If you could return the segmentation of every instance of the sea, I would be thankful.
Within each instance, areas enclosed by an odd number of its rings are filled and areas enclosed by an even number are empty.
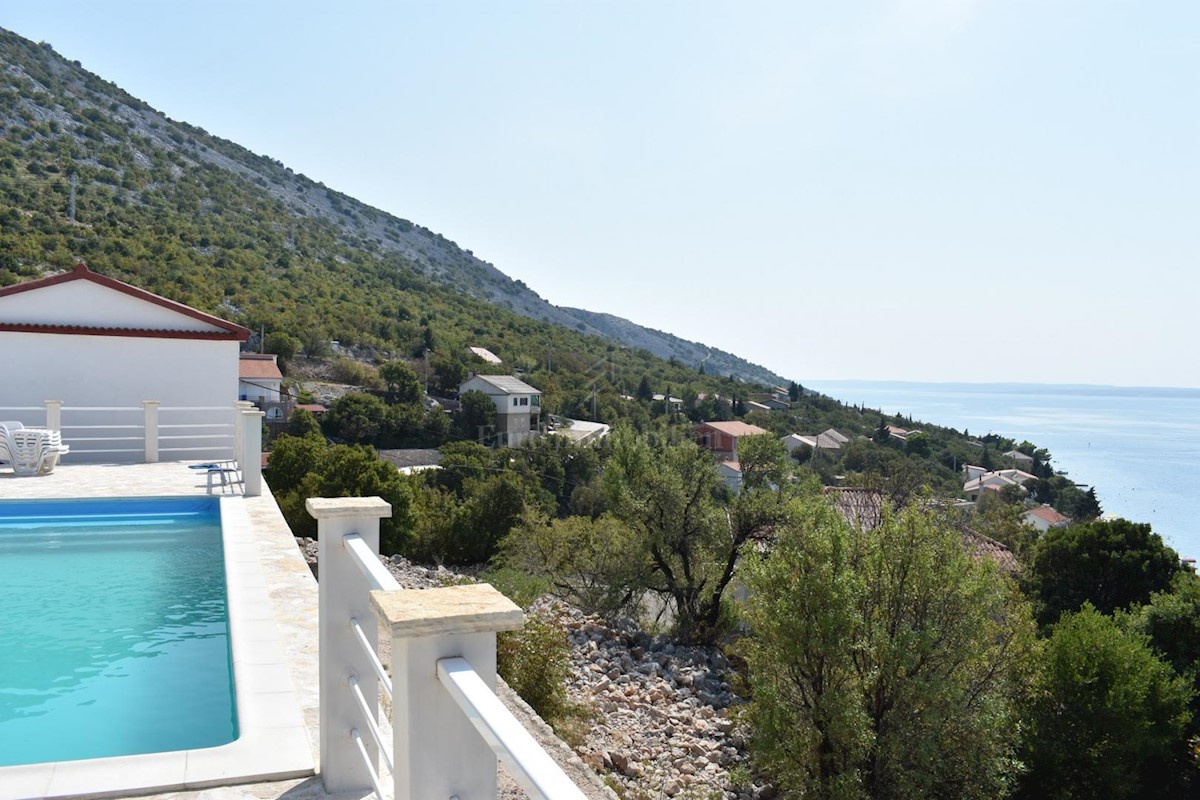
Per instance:
[[[881,382],[869,381],[806,381],[803,385],[849,404],[860,405],[981,436],[993,432],[1020,442],[1026,440],[1050,451],[1054,467],[1081,485],[1094,487],[1104,513],[1151,525],[1158,534],[1184,558],[1200,558],[1200,522],[1197,518],[1200,484],[1200,389],[1123,387],[1079,385]]]

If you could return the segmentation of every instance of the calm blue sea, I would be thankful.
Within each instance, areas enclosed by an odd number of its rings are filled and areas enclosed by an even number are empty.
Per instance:
[[[842,381],[814,381],[803,384],[847,403],[857,404],[980,435],[992,432],[1020,441],[1025,439],[1051,451],[1055,467],[1079,483],[1094,486],[1105,512],[1147,523],[1184,557],[1200,557],[1200,524],[1197,519],[1200,473],[1200,390],[1193,389],[1021,384],[973,384]]]

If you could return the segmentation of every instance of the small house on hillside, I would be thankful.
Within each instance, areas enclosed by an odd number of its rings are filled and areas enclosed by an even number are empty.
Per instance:
[[[1048,505],[1044,505],[1025,512],[1022,518],[1024,522],[1036,528],[1040,533],[1044,533],[1050,529],[1068,526],[1072,523],[1070,519]]]
[[[850,440],[835,429],[830,428],[819,434],[810,435],[798,434],[791,434],[781,439],[788,453],[792,455],[797,448],[803,446],[813,450],[837,451],[843,448]]]
[[[480,391],[491,398],[496,408],[497,443],[506,446],[516,446],[529,439],[538,436],[540,431],[541,391],[513,376],[485,375],[473,375],[459,387],[460,395],[469,391]]]
[[[273,354],[241,353],[239,357],[239,374],[238,399],[257,403],[270,402],[278,402],[280,398],[282,375],[277,363],[277,356]]]
[[[729,490],[735,494],[740,493],[743,480],[743,473],[738,461],[722,461],[717,464],[718,474]]]
[[[1033,457],[1016,450],[1011,450],[1003,454],[1003,456],[1012,460],[1018,469],[1027,470],[1031,470],[1034,465],[1034,461]]]
[[[694,432],[697,443],[710,450],[722,461],[737,461],[737,441],[747,436],[768,434],[769,432],[757,426],[739,421],[703,422],[695,427]]]
[[[487,364],[499,365],[503,363],[501,359],[489,350],[483,347],[472,346],[467,349],[472,356],[477,357]]]
[[[962,470],[967,481],[975,480],[981,476],[986,474],[990,471],[986,467],[968,464],[964,464]]]
[[[1036,476],[1018,469],[1008,469],[983,473],[975,478],[964,483],[963,490],[971,501],[978,501],[983,494],[990,491],[999,492],[1009,486],[1016,486],[1024,491],[1026,482],[1036,480]]]

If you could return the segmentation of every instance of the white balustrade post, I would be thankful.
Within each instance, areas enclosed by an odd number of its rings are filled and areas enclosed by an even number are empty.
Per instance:
[[[320,729],[319,760],[324,787],[328,793],[369,790],[372,786],[349,730],[366,727],[348,684],[349,675],[360,677],[360,686],[369,708],[378,715],[378,688],[371,667],[350,625],[351,618],[356,619],[373,647],[377,645],[377,629],[364,576],[343,545],[343,535],[357,533],[375,553],[379,550],[379,519],[392,516],[391,505],[378,497],[360,498],[308,498],[305,509],[318,521],[319,644],[319,687]],[[363,739],[373,763],[378,766],[378,749],[371,736],[364,735]]]
[[[46,416],[46,427],[51,430],[61,432],[61,409],[64,402],[60,400],[45,400]]]
[[[262,452],[262,420],[264,412],[254,409],[239,411],[242,422],[242,450],[238,456],[238,460],[242,476],[244,496],[249,497],[261,496],[262,476],[261,456]]]
[[[437,660],[450,657],[463,657],[493,692],[496,680],[496,632],[521,628],[524,614],[515,604],[488,584],[477,584],[416,591],[371,592],[371,602],[380,623],[392,637],[393,725],[395,800],[422,800],[457,797],[461,800],[495,800],[497,791],[497,757],[436,676]]]
[[[234,439],[233,458],[241,467],[241,460],[243,456],[243,438],[244,418],[241,413],[243,410],[250,410],[254,408],[253,402],[245,401],[235,401],[234,406]]]
[[[157,463],[159,459],[158,434],[160,401],[147,400],[143,401],[144,413],[144,463]]]

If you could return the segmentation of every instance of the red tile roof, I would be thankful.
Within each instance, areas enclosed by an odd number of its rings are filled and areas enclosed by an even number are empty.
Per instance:
[[[1050,506],[1043,506],[1028,511],[1027,514],[1037,517],[1052,526],[1062,525],[1070,522],[1069,518],[1058,512]]]
[[[279,380],[283,377],[272,356],[260,357],[256,354],[242,354],[239,360],[239,379],[272,379]]]
[[[6,296],[77,280],[88,281],[170,310],[220,329],[215,331],[170,330],[0,322],[0,331],[64,334],[219,340],[248,341],[250,331],[241,326],[123,282],[92,272],[83,262],[79,262],[71,271],[48,277],[0,288],[0,297]]]
[[[706,426],[718,431],[734,437],[765,434],[770,432],[757,426],[739,421],[724,421],[722,422],[712,422],[702,423],[701,427]]]

